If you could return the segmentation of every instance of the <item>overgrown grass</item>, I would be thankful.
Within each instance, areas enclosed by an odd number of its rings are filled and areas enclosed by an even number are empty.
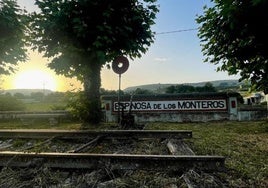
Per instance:
[[[70,130],[72,129],[76,130],[81,129],[81,124],[80,122],[64,121],[64,122],[62,121],[58,123],[51,125],[51,123],[46,119],[39,120],[37,119],[31,119],[24,121],[26,120],[15,119],[17,120],[1,120],[0,123],[0,129],[66,129]]]
[[[268,187],[268,121],[248,122],[239,122],[225,121],[227,122],[191,123],[153,123],[146,126],[147,129],[170,129],[174,130],[189,129],[193,131],[193,138],[188,140],[188,142],[196,153],[200,155],[221,155],[226,157],[226,163],[227,171],[225,179],[227,179],[231,187]]]
[[[227,180],[230,187],[268,187],[268,121],[259,121],[251,122],[253,121],[244,122],[226,121],[224,122],[194,123],[151,123],[146,125],[144,129],[152,129],[159,130],[163,129],[168,130],[192,130],[194,138],[186,140],[195,153],[199,155],[220,155],[226,157],[226,162],[227,172],[221,175]],[[56,125],[51,125],[45,121],[37,121],[28,124],[24,124],[18,120],[16,121],[12,121],[0,122],[0,129],[16,129],[21,128],[25,129],[29,128],[40,129],[82,129],[81,123],[77,122],[61,122]],[[119,128],[111,124],[104,124],[96,126],[91,126],[90,129],[100,129]]]
[[[64,109],[66,105],[66,103],[60,102],[50,102],[52,103],[44,102],[36,102],[34,103],[26,103],[25,106],[26,106],[25,111],[45,111],[60,110],[64,110]]]

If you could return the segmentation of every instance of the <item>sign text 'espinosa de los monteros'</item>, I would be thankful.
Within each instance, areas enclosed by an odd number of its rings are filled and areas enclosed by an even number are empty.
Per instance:
[[[125,101],[119,102],[122,110],[122,106],[125,111],[129,111],[131,108],[131,111],[185,111],[189,110],[200,111],[204,111],[227,110],[227,103],[225,99],[205,99],[203,100],[181,100],[161,101],[135,101],[129,102],[130,101]],[[113,105],[113,111],[118,111],[119,107],[118,102],[114,102]]]

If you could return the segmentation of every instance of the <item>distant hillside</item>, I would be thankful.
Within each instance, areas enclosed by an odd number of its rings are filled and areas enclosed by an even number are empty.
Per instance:
[[[199,82],[195,83],[187,83],[175,84],[177,83],[171,84],[152,84],[144,85],[129,87],[125,89],[124,88],[124,92],[130,92],[134,91],[138,88],[148,90],[155,92],[164,92],[167,87],[174,85],[181,85],[181,84],[194,86],[195,87],[202,87],[208,82],[212,83],[214,87],[217,87],[221,85],[228,86],[238,86],[242,84],[237,80],[218,80],[216,81]]]
[[[11,93],[9,94],[14,95],[16,93],[22,93],[24,95],[29,95],[30,97],[31,93],[41,92],[45,94],[46,95],[52,93],[53,91],[46,89],[9,89],[1,91],[4,93]]]

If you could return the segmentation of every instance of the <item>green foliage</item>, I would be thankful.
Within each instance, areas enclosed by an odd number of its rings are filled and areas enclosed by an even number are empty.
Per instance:
[[[81,119],[85,119],[87,116],[89,110],[87,109],[86,102],[86,98],[84,92],[80,92],[82,91],[78,92],[74,92],[76,93],[70,92],[68,92],[67,95],[69,100],[68,101],[67,106],[70,110],[74,117]]]
[[[22,99],[25,98],[25,95],[21,93],[15,93],[13,96],[18,99]]]
[[[68,105],[56,104],[54,104],[49,108],[53,111],[57,111],[66,110],[66,106]]]
[[[103,95],[115,95],[118,93],[114,90],[107,90],[103,88],[100,88],[100,94]]]
[[[267,22],[268,18],[268,0],[245,0],[223,1],[214,0],[215,6],[209,8],[205,7],[204,11],[204,15],[199,16],[196,22],[200,24],[198,36],[200,37],[202,44],[202,48],[203,54],[207,57],[205,61],[219,66],[218,71],[227,71],[230,75],[240,74],[241,78],[240,80],[245,80],[249,79],[253,85],[255,85],[257,90],[262,90],[266,93],[268,93],[268,55],[267,51],[268,43],[268,26]]]
[[[66,94],[63,92],[55,92],[48,94],[44,96],[44,100],[42,101],[51,103],[56,102],[56,103],[59,102],[67,102],[68,99],[67,98]]]
[[[25,109],[25,105],[20,101],[15,98],[15,97],[8,95],[0,95],[0,111],[21,111]]]
[[[67,102],[45,102],[41,101],[43,102],[35,102],[25,103],[26,108],[25,111],[35,112],[38,111],[40,112],[41,111],[43,112],[55,110],[63,110],[63,107],[65,111],[67,109],[66,105],[67,107]]]
[[[223,82],[221,83],[217,86],[216,85],[216,90],[220,91],[221,92],[231,92],[229,91],[236,92],[240,92],[242,88],[242,82],[241,85],[232,84],[228,84],[228,83]]]
[[[202,92],[215,92],[217,91],[215,87],[209,82],[207,83],[202,87],[196,87],[188,85],[180,84],[182,85],[173,85],[166,88],[166,93],[185,93]]]
[[[44,93],[42,92],[32,92],[31,94],[31,98],[37,100],[38,101],[42,101],[44,98]]]
[[[149,90],[145,89],[137,88],[134,93],[135,94],[153,94],[153,92]]]
[[[25,107],[23,110],[26,111],[42,111],[61,110],[67,110],[67,102],[68,100],[66,94],[62,92],[53,92],[46,95],[42,92],[32,92],[30,96],[29,95],[25,95],[22,93],[15,93],[13,96],[13,98],[18,99],[17,101],[21,101],[23,102]],[[10,93],[6,93],[5,96],[12,98],[12,96]]]
[[[154,34],[150,28],[153,24],[158,10],[155,4],[156,0],[148,0],[144,1],[132,0],[115,0],[111,1],[103,0],[98,1],[88,0],[80,0],[74,1],[68,0],[64,1],[60,0],[37,0],[36,3],[40,9],[40,13],[33,14],[31,25],[32,30],[31,37],[31,42],[39,52],[44,52],[44,56],[52,59],[48,66],[56,71],[56,73],[78,78],[84,85],[85,96],[87,109],[81,108],[83,114],[88,115],[85,119],[91,121],[90,115],[94,123],[100,115],[100,94],[99,92],[101,83],[100,78],[100,72],[102,67],[119,55],[125,55],[131,58],[141,57],[141,54],[145,53],[150,45],[153,41]]]
[[[15,119],[11,120],[4,120],[0,121],[0,125],[1,129],[65,129],[63,130],[70,129],[77,129],[75,130],[81,129],[81,123],[71,119],[71,120],[62,119],[59,123],[51,125],[48,121],[49,120],[39,119],[41,120],[37,119],[34,120],[34,124],[32,123],[23,123],[21,120]]]
[[[26,42],[27,38],[26,34],[27,26],[26,28],[27,21],[27,17],[24,10],[19,9],[16,0],[1,0],[0,3],[0,74],[8,74],[14,72],[14,66],[18,64],[18,62],[27,60],[26,50],[25,45],[26,47]]]
[[[244,100],[243,96],[239,93],[237,93],[237,97],[236,95],[238,103],[243,104],[244,104]]]
[[[68,108],[68,110],[73,116],[73,117],[82,121],[86,129],[86,127],[88,124],[93,125],[99,124],[99,123],[102,118],[102,113],[100,113],[96,110],[95,106],[101,106],[98,104],[92,104],[93,102],[97,103],[100,101],[98,100],[88,100],[87,97],[83,91],[79,91],[81,92],[68,92],[67,95],[68,100],[67,103],[66,108]],[[90,120],[87,119],[90,118]],[[93,108],[95,109],[90,109]]]
[[[153,41],[153,32],[149,29],[153,25],[157,10],[157,6],[154,4],[155,0],[144,1],[142,2],[130,0],[121,1],[121,0],[108,1],[104,0],[99,1],[85,0],[72,1],[50,0],[37,0],[36,3],[42,12],[34,14],[32,25],[32,42],[39,51],[45,52],[45,57],[54,57],[48,67],[55,69],[57,73],[64,74],[67,76],[74,76],[83,77],[83,72],[88,70],[92,63],[89,56],[97,58],[101,64],[105,64],[113,59],[120,54],[127,55],[132,58],[139,57],[147,51],[148,47]]]

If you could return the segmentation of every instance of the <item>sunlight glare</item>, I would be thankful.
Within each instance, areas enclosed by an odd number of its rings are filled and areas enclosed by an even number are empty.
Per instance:
[[[47,72],[39,70],[28,70],[30,71],[25,71],[17,75],[15,79],[14,80],[14,87],[17,89],[50,89],[48,90],[56,91],[56,88],[57,86],[55,78]]]

